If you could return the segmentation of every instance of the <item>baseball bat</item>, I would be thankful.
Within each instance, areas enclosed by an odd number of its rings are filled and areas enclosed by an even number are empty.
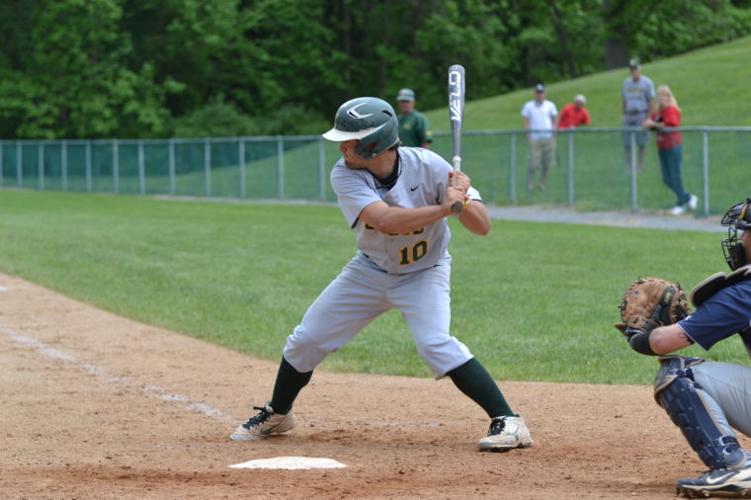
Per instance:
[[[452,140],[452,167],[455,172],[461,171],[461,137],[463,120],[465,97],[465,70],[463,66],[456,64],[450,67],[448,73],[448,108]],[[453,213],[460,213],[463,209],[463,203],[457,202],[452,205],[451,209]]]

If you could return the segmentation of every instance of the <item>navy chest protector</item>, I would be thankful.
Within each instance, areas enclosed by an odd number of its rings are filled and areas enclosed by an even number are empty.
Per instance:
[[[702,281],[690,292],[689,297],[690,302],[696,307],[698,307],[716,293],[725,288],[747,279],[751,279],[751,265],[747,265],[727,274],[719,272],[706,278]]]
[[[719,291],[740,282],[751,278],[751,265],[746,265],[730,273],[726,274],[720,272],[706,278],[695,287],[689,295],[689,300],[695,307],[699,307],[703,303]],[[751,358],[751,326],[738,333],[748,354]]]

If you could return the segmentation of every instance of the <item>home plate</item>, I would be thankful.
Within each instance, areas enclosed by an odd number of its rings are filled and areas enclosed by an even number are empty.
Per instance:
[[[7,287],[0,285],[0,292],[7,292],[9,289]]]
[[[228,466],[231,468],[242,469],[277,469],[296,470],[319,469],[328,469],[345,468],[346,465],[333,459],[323,458],[302,457],[288,456],[286,457],[279,457],[267,459],[261,459],[253,460]]]

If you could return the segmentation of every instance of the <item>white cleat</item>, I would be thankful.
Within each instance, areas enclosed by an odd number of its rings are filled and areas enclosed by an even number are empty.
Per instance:
[[[696,210],[698,206],[698,198],[695,194],[691,194],[689,199],[688,204],[690,210]]]
[[[678,206],[673,207],[670,211],[671,214],[676,216],[681,215],[683,215],[686,211],[684,207],[680,205],[676,205]]]
[[[280,434],[288,431],[295,427],[296,423],[294,416],[291,410],[286,414],[275,414],[272,407],[268,404],[262,407],[253,407],[260,412],[237,427],[229,438],[234,441],[246,441],[263,439],[276,434]]]
[[[516,448],[530,447],[533,443],[530,433],[522,417],[517,416],[493,417],[487,436],[479,440],[479,449],[485,451],[505,451]]]

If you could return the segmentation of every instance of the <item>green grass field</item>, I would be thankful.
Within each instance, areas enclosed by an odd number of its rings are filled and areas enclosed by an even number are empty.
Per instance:
[[[278,360],[285,340],[308,306],[354,253],[354,234],[349,231],[337,207],[234,204],[170,201],[138,197],[0,191],[0,271],[20,276],[115,313],[182,332],[261,357]],[[654,375],[655,361],[632,352],[611,325],[619,319],[617,308],[623,289],[637,276],[655,275],[678,280],[689,287],[708,275],[724,268],[717,234],[523,223],[496,221],[489,237],[472,236],[453,221],[453,333],[463,340],[498,379],[612,383],[648,383]],[[428,370],[416,354],[407,329],[396,311],[379,318],[343,350],[332,355],[323,363],[326,369],[428,376]],[[746,357],[738,339],[716,346],[709,358],[742,362]]]

